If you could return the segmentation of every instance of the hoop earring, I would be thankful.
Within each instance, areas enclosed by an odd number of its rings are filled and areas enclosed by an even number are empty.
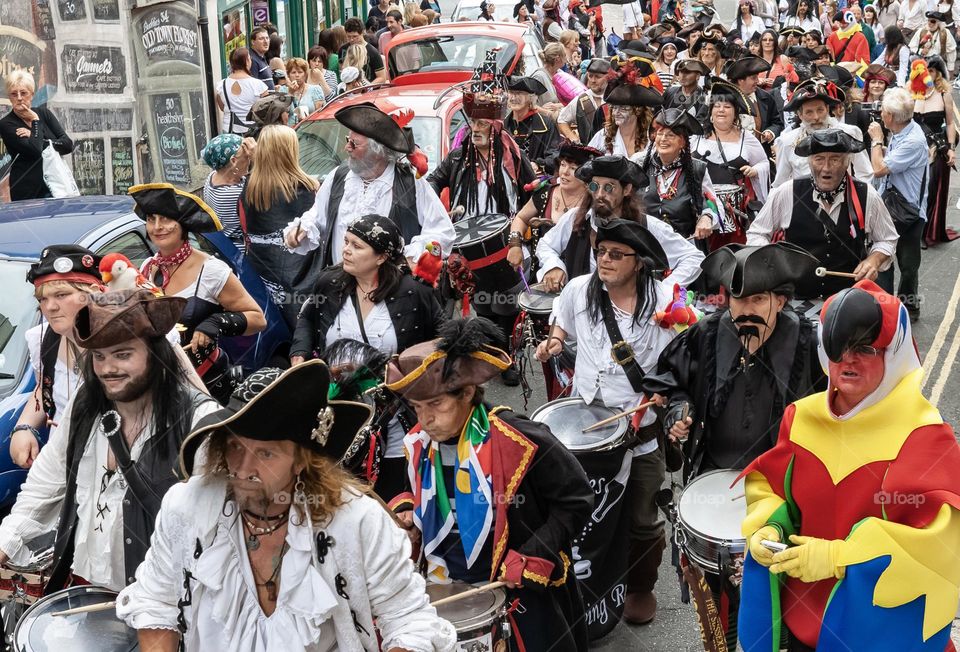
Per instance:
[[[294,491],[293,500],[295,504],[302,505],[306,505],[307,500],[305,492],[305,483],[302,479],[299,473],[298,473],[294,487]]]

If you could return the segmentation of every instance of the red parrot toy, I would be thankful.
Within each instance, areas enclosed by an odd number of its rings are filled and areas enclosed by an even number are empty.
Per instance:
[[[426,244],[425,251],[419,256],[412,274],[431,287],[436,287],[442,266],[442,252],[440,244],[434,240]]]

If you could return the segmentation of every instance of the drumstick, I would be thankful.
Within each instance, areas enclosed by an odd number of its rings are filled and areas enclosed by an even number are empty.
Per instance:
[[[583,429],[582,432],[585,433],[600,428],[621,418],[627,416],[656,404],[656,401],[648,401],[628,410],[618,413],[595,423]]]
[[[454,602],[485,592],[506,586],[506,583],[502,581],[495,581],[482,586],[435,601],[431,602],[431,606],[436,607]]]
[[[56,617],[72,615],[76,614],[97,612],[115,609],[115,601],[108,602],[74,608],[52,613],[51,616]]]
[[[816,276],[820,277],[831,276],[850,278],[857,278],[856,274],[852,273],[844,272],[832,271],[828,270],[824,267],[818,267],[815,271]]]
[[[522,266],[516,269],[520,277],[527,292],[530,293],[531,289],[525,276]]]

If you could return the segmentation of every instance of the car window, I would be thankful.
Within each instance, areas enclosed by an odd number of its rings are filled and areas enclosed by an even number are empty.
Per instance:
[[[300,148],[300,165],[308,173],[320,179],[340,165],[344,158],[343,144],[347,135],[347,129],[333,118],[300,123],[297,132]],[[432,171],[439,163],[441,154],[441,121],[438,117],[420,116],[412,119],[410,125],[413,131],[414,140],[428,158],[428,170]]]
[[[480,2],[477,1],[459,2],[451,19],[453,23],[465,18],[471,21],[478,20],[480,15]],[[494,4],[494,16],[497,22],[515,22],[513,15],[513,9],[514,5],[503,2]]]
[[[123,234],[112,240],[102,247],[96,252],[99,256],[103,256],[109,253],[122,253],[139,269],[144,262],[153,255],[153,252],[144,238],[139,231],[135,230]]]
[[[538,69],[542,67],[540,56],[543,46],[543,41],[536,31],[529,28],[524,34],[524,47],[522,57],[522,74],[527,75],[531,74]],[[521,74],[517,72],[513,74]]]
[[[28,353],[25,337],[25,332],[37,323],[39,318],[38,304],[34,297],[34,286],[24,280],[30,264],[20,261],[0,260],[0,287],[5,288],[0,294],[0,398],[5,398],[19,383]]]
[[[450,121],[449,136],[448,142],[451,143],[451,148],[457,133],[466,123],[466,119],[462,111],[458,110],[452,114]]]
[[[498,67],[506,69],[516,56],[517,46],[512,40],[482,35],[446,35],[448,36],[428,37],[393,46],[389,51],[388,58],[389,73],[392,79],[404,74],[445,70],[467,70],[472,71],[477,68],[484,59],[487,51],[499,48],[497,59]]]

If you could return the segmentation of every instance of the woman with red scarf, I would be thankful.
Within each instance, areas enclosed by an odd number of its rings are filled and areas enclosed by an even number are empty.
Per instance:
[[[217,345],[220,336],[250,335],[261,331],[266,327],[265,315],[227,264],[192,247],[188,235],[221,230],[219,219],[200,198],[165,183],[154,183],[131,187],[129,192],[135,201],[134,212],[145,221],[148,238],[159,252],[143,264],[142,271],[145,277],[161,288],[166,295],[186,298],[188,302],[181,316],[181,342],[191,361],[213,397],[225,404],[233,390],[234,382],[228,357]]]

